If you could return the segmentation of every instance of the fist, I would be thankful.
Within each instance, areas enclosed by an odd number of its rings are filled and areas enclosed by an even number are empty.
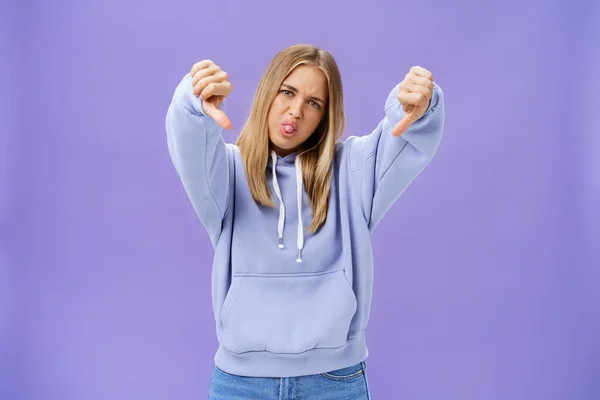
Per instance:
[[[231,122],[225,113],[219,108],[225,97],[229,95],[232,89],[228,74],[211,60],[203,60],[193,65],[190,74],[192,78],[193,94],[201,98],[203,108],[206,114],[215,120],[219,125],[225,129],[231,129]]]
[[[392,131],[393,136],[399,136],[405,132],[412,124],[422,116],[429,106],[432,97],[434,85],[433,76],[431,72],[419,66],[413,66],[406,75],[404,79],[400,84],[400,89],[398,95],[398,99],[402,106],[405,113],[404,118],[396,124]]]

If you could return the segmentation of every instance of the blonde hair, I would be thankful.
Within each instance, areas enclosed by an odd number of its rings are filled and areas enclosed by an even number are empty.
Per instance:
[[[242,129],[236,143],[240,150],[245,169],[250,190],[255,201],[265,206],[276,207],[266,179],[266,171],[269,155],[268,115],[271,105],[279,90],[282,83],[292,70],[301,64],[314,65],[326,75],[328,90],[328,103],[323,118],[314,132],[303,144],[297,156],[302,165],[303,181],[312,211],[313,220],[308,230],[313,233],[326,221],[331,182],[333,160],[337,141],[342,135],[345,125],[341,76],[334,58],[330,53],[314,46],[299,44],[284,49],[273,58],[262,77],[256,91],[249,117]]]

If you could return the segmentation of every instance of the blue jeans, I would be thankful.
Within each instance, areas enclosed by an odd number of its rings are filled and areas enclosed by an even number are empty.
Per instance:
[[[252,377],[237,376],[225,372],[215,366],[211,379],[209,400],[345,400],[370,400],[366,371],[366,365],[364,361],[355,365],[326,373],[305,376],[282,378]]]

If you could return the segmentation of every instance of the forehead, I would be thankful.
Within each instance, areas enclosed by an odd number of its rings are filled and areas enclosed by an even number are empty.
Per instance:
[[[313,65],[303,65],[298,66],[284,79],[283,84],[287,84],[292,86],[298,90],[303,96],[314,96],[322,99],[326,99],[328,93],[326,76],[320,69]]]

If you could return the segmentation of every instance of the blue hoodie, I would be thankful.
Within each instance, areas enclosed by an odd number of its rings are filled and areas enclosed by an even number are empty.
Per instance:
[[[215,365],[231,374],[261,377],[288,377],[321,373],[350,366],[366,359],[368,354],[365,336],[372,299],[373,269],[371,234],[384,215],[432,158],[440,143],[444,122],[443,92],[436,84],[428,110],[400,137],[393,137],[390,130],[403,116],[403,109],[397,98],[399,86],[394,87],[385,101],[385,116],[370,134],[360,137],[350,137],[336,146],[327,220],[315,234],[305,231],[312,221],[312,212],[301,179],[302,167],[295,153],[282,157],[271,152],[265,174],[278,208],[265,207],[256,203],[251,194],[239,150],[235,145],[224,143],[221,127],[203,111],[201,100],[192,93],[191,75],[187,74],[176,89],[166,116],[167,141],[171,159],[197,215],[207,231],[215,252],[212,268],[212,302],[219,347],[215,356]]]

